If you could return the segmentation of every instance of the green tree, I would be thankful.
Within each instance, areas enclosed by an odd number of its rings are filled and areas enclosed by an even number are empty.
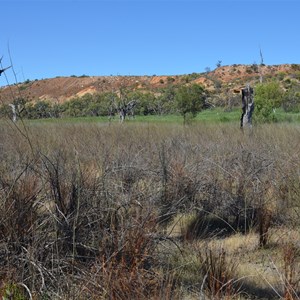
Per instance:
[[[206,97],[204,90],[200,85],[196,84],[191,84],[193,85],[186,86],[182,86],[178,89],[175,97],[175,101],[177,109],[181,115],[182,115],[184,120],[184,124],[186,124],[187,120],[187,116],[190,116],[190,118],[194,118],[198,112],[199,112],[203,109]]]
[[[10,115],[11,113],[11,108],[7,105],[9,104],[2,104],[0,107],[0,117],[4,117]]]
[[[140,115],[144,115],[155,114],[157,110],[156,105],[156,99],[154,94],[149,92],[134,91],[129,93],[128,92],[127,99],[128,102],[133,100],[137,101],[137,105],[134,110],[136,114]]]
[[[120,103],[120,99],[117,93],[111,92],[107,92],[103,94],[102,95],[103,99],[102,100],[102,104],[103,116],[111,116],[115,114],[118,107],[119,107]]]
[[[36,118],[40,119],[41,118],[49,118],[51,115],[51,106],[49,102],[43,101],[42,100],[37,102],[36,102],[34,106],[35,114],[36,114]]]
[[[160,94],[157,98],[156,96],[156,105],[157,113],[161,115],[164,114],[172,113],[176,111],[176,108],[174,104],[175,102],[176,91],[175,87],[172,85],[160,90]]]
[[[278,82],[272,81],[273,82],[264,83],[257,85],[255,89],[255,104],[256,118],[260,121],[265,122],[276,121],[275,109],[280,107],[282,104],[283,96],[283,92]]]
[[[63,115],[73,117],[80,117],[85,115],[85,112],[89,104],[88,98],[87,97],[83,98],[76,97],[66,102],[62,105],[62,109]]]

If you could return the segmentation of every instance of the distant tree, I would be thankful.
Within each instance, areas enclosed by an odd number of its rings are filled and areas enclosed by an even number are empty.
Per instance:
[[[85,116],[99,116],[102,114],[103,110],[103,98],[101,94],[94,94],[96,95],[92,95],[92,99],[89,101],[88,105],[85,110]]]
[[[55,103],[52,105],[51,112],[51,117],[54,118],[58,118],[60,117],[60,113],[61,111],[59,103]]]
[[[61,108],[64,115],[72,117],[80,117],[85,116],[88,110],[92,97],[92,95],[88,94],[87,94],[82,97],[76,97],[67,102],[64,103]]]
[[[51,106],[49,102],[40,100],[42,101],[38,101],[34,106],[35,114],[35,118],[41,119],[42,118],[49,118],[51,115],[50,110],[51,112]]]
[[[117,112],[119,107],[120,107],[120,99],[117,93],[113,92],[109,92],[102,94],[103,96],[103,111],[105,112],[104,115],[108,115],[110,119],[111,118],[114,117]]]
[[[263,66],[265,65],[264,62],[263,54],[261,48],[260,49],[260,56],[261,60],[260,65]]]
[[[217,69],[218,68],[221,67],[222,61],[220,60],[218,60],[216,64]]]
[[[145,93],[145,92],[138,91],[135,91],[128,93],[128,98],[127,96],[128,101],[137,101],[137,105],[134,109],[134,114],[145,115],[152,114],[156,113],[156,99],[154,94],[149,92]]]
[[[222,82],[219,80],[213,80],[215,89],[218,91],[220,90],[222,86]]]
[[[205,101],[206,96],[205,95],[204,90],[201,86],[197,84],[192,84],[194,85],[186,86],[182,86],[178,89],[175,97],[175,101],[177,109],[181,115],[182,115],[184,120],[184,124],[188,123],[187,122],[187,116],[190,116],[190,118],[194,118],[197,114],[199,112],[203,109]]]
[[[167,79],[168,84],[170,84],[174,82],[175,80],[175,78],[170,76],[168,76]]]
[[[158,114],[163,115],[161,114],[166,114],[175,112],[177,109],[174,103],[175,103],[176,90],[174,86],[170,86],[166,88],[161,90],[160,94],[156,99],[156,107]]]
[[[251,67],[254,72],[258,72],[259,70],[258,66],[256,62],[254,62],[251,66]]]
[[[11,107],[10,109],[9,105],[5,104],[2,104],[0,107],[0,117],[4,117],[10,115],[11,113]]]
[[[206,67],[205,70],[206,73],[209,73],[211,71],[210,67]]]
[[[209,76],[210,71],[211,73],[211,68],[210,67],[206,67],[205,70],[205,77],[208,78]]]

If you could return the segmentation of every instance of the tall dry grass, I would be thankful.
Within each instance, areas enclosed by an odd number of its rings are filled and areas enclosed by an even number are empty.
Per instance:
[[[26,124],[26,135],[22,126],[18,129],[2,122],[0,136],[0,250],[1,260],[0,283],[2,296],[13,286],[26,297],[76,299],[180,299],[189,292],[189,283],[175,273],[183,266],[168,259],[178,250],[200,238],[223,238],[233,233],[246,234],[256,232],[259,237],[257,248],[264,252],[270,245],[270,230],[279,226],[289,228],[299,228],[299,175],[300,157],[299,153],[300,129],[297,125],[267,125],[256,128],[250,133],[242,133],[235,125],[195,125],[187,127],[167,124],[58,124]],[[198,277],[191,290],[200,292],[203,279],[203,270],[222,265],[222,257],[209,256],[210,260],[203,260],[201,270],[191,273]],[[170,229],[177,216],[193,214],[199,227],[187,225],[179,237],[173,235]],[[212,287],[207,288],[207,298],[211,293]],[[220,299],[228,294],[219,294]],[[277,292],[284,295],[284,290]]]

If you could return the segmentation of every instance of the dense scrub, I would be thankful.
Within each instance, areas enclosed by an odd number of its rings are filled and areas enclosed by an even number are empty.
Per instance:
[[[295,125],[265,125],[243,133],[234,125],[197,125],[193,126],[134,124],[46,124],[16,125],[2,122],[0,134],[0,296],[14,295],[18,299],[182,299],[193,299],[205,295],[210,299],[252,298],[256,297],[296,299],[299,292],[299,228],[300,182],[299,127]]]

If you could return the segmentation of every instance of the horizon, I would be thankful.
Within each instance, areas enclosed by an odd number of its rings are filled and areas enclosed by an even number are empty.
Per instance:
[[[243,66],[247,66],[251,67],[255,64],[258,66],[262,65],[260,64],[255,62],[251,64],[236,63],[225,65],[222,64],[220,67],[215,66],[214,68],[197,72],[188,73],[172,74],[116,74],[104,75],[106,74],[100,75],[90,75],[86,74],[76,75],[75,74],[69,75],[56,75],[52,77],[46,77],[31,79],[27,78],[26,80],[17,82],[18,83],[23,83],[26,81],[46,80],[50,79],[61,78],[75,77],[73,78],[96,77],[161,77],[184,76],[188,75],[197,74],[205,76],[206,73],[213,72],[219,68],[225,67]],[[263,66],[271,67],[284,66],[300,65],[299,63],[283,63],[281,64],[263,64]],[[72,1],[70,0],[63,0],[66,1]],[[12,84],[16,84],[14,83],[9,83]],[[164,1],[168,1],[170,0],[166,0]],[[41,0],[44,1],[46,0]]]
[[[207,68],[214,70],[219,60],[224,67],[235,64],[249,65],[261,62],[260,50],[266,65],[299,64],[299,41],[297,37],[299,26],[297,21],[300,4],[296,1],[278,1],[274,0],[254,1],[192,1],[170,0],[157,1],[153,0],[139,1],[118,0],[108,1],[30,1],[1,1],[4,14],[1,23],[5,25],[0,36],[0,57],[3,56],[2,67],[6,67],[13,63],[13,68],[7,70],[0,78],[0,86],[31,80],[75,76],[167,76],[197,73],[204,73]]]

